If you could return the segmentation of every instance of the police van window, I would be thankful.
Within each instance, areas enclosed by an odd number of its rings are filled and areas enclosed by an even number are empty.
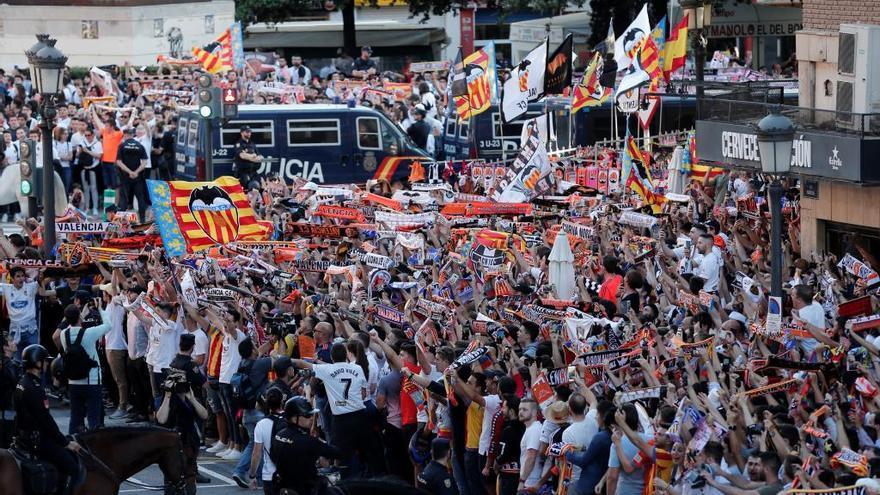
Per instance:
[[[493,139],[501,139],[506,138],[519,140],[522,130],[522,126],[525,121],[536,117],[543,114],[541,112],[531,111],[532,112],[527,112],[519,118],[509,123],[502,123],[500,113],[492,113],[492,127]]]
[[[339,120],[333,119],[321,120],[308,119],[304,120],[287,120],[288,146],[321,146],[340,145],[340,124]]]
[[[177,145],[182,146],[180,147],[186,146],[187,126],[187,119],[180,119],[179,124],[177,131]]]
[[[397,135],[391,128],[391,124],[383,120],[381,123],[381,129],[382,133],[381,140],[383,149],[390,152],[392,145],[394,145],[398,142]]]
[[[456,123],[455,121],[451,119],[447,119],[447,121],[445,127],[445,135],[448,136],[454,137],[455,135],[455,129]]]
[[[463,139],[467,139],[468,137],[469,126],[469,122],[461,122],[459,125],[459,137]]]
[[[270,120],[236,120],[228,123],[221,128],[221,147],[227,148],[236,146],[240,138],[240,128],[245,125],[249,126],[252,130],[252,134],[251,138],[256,147],[270,147],[274,146],[274,122]]]
[[[379,122],[377,118],[373,117],[357,117],[358,139],[358,144],[361,149],[381,149],[380,143]]]
[[[188,145],[189,147],[194,148],[197,146],[198,138],[198,126],[199,120],[193,120],[189,122]]]

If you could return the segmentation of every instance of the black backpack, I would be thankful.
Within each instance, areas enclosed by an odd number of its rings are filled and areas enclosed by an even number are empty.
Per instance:
[[[243,409],[254,409],[256,405],[256,401],[260,394],[261,390],[266,384],[268,380],[268,376],[264,377],[260,383],[253,383],[250,378],[250,371],[255,362],[254,360],[249,360],[243,363],[232,377],[230,381],[233,401]]]
[[[98,363],[90,357],[82,344],[82,340],[87,329],[81,328],[75,340],[71,343],[70,336],[71,328],[69,327],[65,335],[67,350],[64,356],[63,364],[64,374],[68,380],[79,380],[87,378],[91,369],[98,366]]]

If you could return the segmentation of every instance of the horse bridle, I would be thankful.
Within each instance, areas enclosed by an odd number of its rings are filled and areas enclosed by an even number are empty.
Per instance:
[[[173,487],[176,493],[183,493],[185,488],[185,472],[182,470],[180,478],[177,482],[166,482],[163,486],[153,485],[149,485],[141,482],[128,479],[120,480],[116,473],[97,457],[87,448],[85,443],[80,442],[77,435],[73,435],[74,440],[82,447],[78,454],[86,461],[92,463],[107,476],[117,485],[121,485],[123,483],[127,483],[142,489],[150,491],[163,491],[168,487]],[[178,449],[181,457],[185,459],[185,456],[182,447]]]

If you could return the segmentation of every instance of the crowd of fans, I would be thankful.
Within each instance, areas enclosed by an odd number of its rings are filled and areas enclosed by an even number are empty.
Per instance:
[[[243,488],[261,486],[270,494],[281,478],[307,494],[317,481],[289,465],[275,465],[270,457],[275,423],[291,396],[305,397],[297,415],[317,410],[318,421],[309,427],[346,476],[390,476],[435,493],[684,494],[770,495],[794,489],[851,489],[878,494],[878,341],[875,255],[856,237],[845,253],[801,253],[796,201],[787,207],[782,312],[769,316],[769,223],[762,177],[729,172],[687,185],[688,201],[667,201],[663,213],[642,224],[628,220],[640,206],[636,198],[616,193],[600,196],[557,180],[560,201],[541,200],[501,213],[443,211],[448,204],[484,201],[491,187],[459,170],[443,175],[445,182],[417,188],[405,181],[324,187],[300,181],[290,185],[266,178],[248,195],[258,217],[272,222],[282,245],[232,244],[172,260],[155,244],[141,246],[131,257],[61,267],[41,265],[39,220],[22,221],[22,234],[0,235],[0,247],[7,262],[0,371],[0,413],[11,411],[18,356],[27,344],[39,342],[53,354],[81,345],[94,363],[81,378],[57,369],[45,382],[55,395],[70,402],[69,434],[121,421],[151,421],[180,430],[191,467],[199,454],[236,462],[234,478]],[[68,81],[69,101],[53,122],[53,153],[72,194],[68,212],[95,210],[101,191],[172,171],[176,96],[143,94],[140,83],[120,77],[119,95],[113,103],[76,103],[98,88],[88,80]],[[16,165],[15,145],[37,128],[27,77],[14,72],[3,112],[5,166]],[[81,235],[61,240],[86,252],[106,238],[151,230],[126,214],[135,188],[124,187],[120,204],[106,212],[119,229],[103,235]],[[411,108],[428,115],[427,100],[443,115],[444,77],[423,81]],[[150,156],[150,169],[126,164],[121,151],[134,141]],[[326,205],[360,210],[366,225],[318,213]],[[559,263],[568,263],[574,275],[570,285],[559,283]],[[853,275],[843,255],[857,258],[868,270]],[[14,429],[4,414],[0,426],[5,446]],[[370,73],[368,49],[352,70]],[[183,69],[182,82],[164,89],[185,89],[194,75]],[[57,248],[58,257],[71,262],[70,249]],[[286,76],[309,78],[298,68]]]

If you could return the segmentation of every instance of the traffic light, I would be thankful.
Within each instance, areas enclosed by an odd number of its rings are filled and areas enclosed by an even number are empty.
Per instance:
[[[226,88],[222,90],[223,117],[229,119],[238,117],[238,92],[237,88]]]
[[[200,116],[206,119],[212,119],[221,117],[221,99],[220,88],[213,87],[213,78],[208,74],[203,74],[198,79],[198,92],[199,112]]]
[[[23,140],[19,143],[20,161],[20,171],[21,175],[20,190],[22,196],[29,197],[35,197],[37,187],[35,174],[36,160],[36,144],[34,140]]]

